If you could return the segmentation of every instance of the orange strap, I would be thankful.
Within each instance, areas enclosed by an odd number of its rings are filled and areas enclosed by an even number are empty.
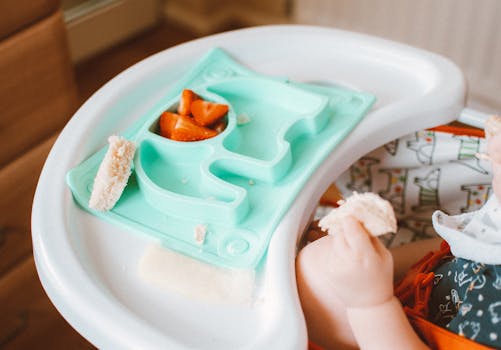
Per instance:
[[[324,348],[323,348],[318,345],[314,343],[310,340],[309,342],[308,340],[308,350],[324,350]]]
[[[422,318],[409,315],[407,315],[414,329],[421,338],[425,340],[426,344],[433,350],[490,350],[493,349],[466,338],[460,336],[434,324]],[[308,343],[308,350],[326,350],[310,340]]]
[[[410,322],[414,329],[430,348],[434,350],[487,350],[491,348],[461,336],[446,329],[434,324],[426,319],[409,314],[407,314]]]
[[[446,241],[442,241],[439,251],[434,252],[430,252],[412,266],[404,278],[396,284],[395,291],[395,295],[401,302],[406,313],[425,318],[428,316],[428,303],[433,286],[434,274],[432,270],[437,266],[442,259],[450,255],[450,248]]]
[[[444,258],[450,255],[450,248],[446,241],[442,241],[439,251],[427,253],[422,259],[412,266],[409,272],[395,287],[395,294],[400,300],[404,308],[405,313],[414,329],[432,350],[483,350],[491,348],[458,335],[427,320],[428,314],[428,306],[431,293],[433,286],[434,274],[433,270],[440,262]]]
[[[461,135],[478,137],[483,138],[485,137],[485,133],[484,130],[467,126],[451,125],[443,125],[441,126],[440,126],[428,129],[426,130],[435,131],[449,133],[456,135]]]

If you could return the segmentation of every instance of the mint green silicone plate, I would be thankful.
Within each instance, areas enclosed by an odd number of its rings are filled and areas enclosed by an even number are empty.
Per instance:
[[[113,209],[106,212],[93,211],[88,206],[94,178],[106,148],[93,155],[68,173],[67,181],[77,202],[85,209],[102,218],[157,239],[167,247],[200,260],[220,266],[238,268],[255,268],[265,253],[272,233],[309,177],[328,155],[360,121],[375,101],[374,95],[338,88],[295,83],[282,78],[259,75],[242,66],[220,49],[213,49],[150,111],[122,134],[138,146],[134,160],[132,175],[124,192]],[[176,111],[181,92],[186,88],[191,89],[204,99],[229,105],[228,124],[224,131],[211,139],[195,142],[176,142],[158,135],[158,120],[164,110]],[[207,226],[207,234],[204,243],[200,245],[194,240],[194,229],[199,224]],[[248,123],[237,123],[244,118]]]

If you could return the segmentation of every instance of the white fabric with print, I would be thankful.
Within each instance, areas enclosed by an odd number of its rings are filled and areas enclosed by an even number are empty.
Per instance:
[[[501,206],[495,195],[492,195],[484,206],[479,210],[469,213],[460,215],[450,216],[440,211],[435,211],[432,217],[434,227],[436,231],[443,239],[447,241],[454,256],[486,264],[492,264],[497,265],[501,264]]]
[[[376,149],[358,160],[336,180],[336,185],[345,198],[355,191],[359,193],[373,192],[392,202],[399,224],[397,235],[382,236],[383,243],[388,247],[394,247],[421,239],[436,237],[431,218],[434,211],[439,210],[453,214],[472,212],[482,208],[492,193],[492,180],[491,165],[489,161],[475,158],[475,154],[487,152],[486,139],[470,136],[459,136],[444,132],[422,130],[405,136],[390,142]],[[317,212],[317,219],[322,217],[332,209],[328,207]]]

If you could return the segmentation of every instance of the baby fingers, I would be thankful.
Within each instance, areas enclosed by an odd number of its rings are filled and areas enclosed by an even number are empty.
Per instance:
[[[360,222],[352,216],[346,216],[342,223],[343,231],[343,235],[349,248],[358,253],[364,254],[374,250],[374,248],[370,239],[370,235]]]

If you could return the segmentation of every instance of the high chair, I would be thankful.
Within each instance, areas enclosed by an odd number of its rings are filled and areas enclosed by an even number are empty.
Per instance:
[[[227,32],[186,43],[159,53],[131,67],[106,84],[83,105],[61,133],[48,158],[40,178],[33,206],[32,226],[34,253],[39,276],[50,299],[70,324],[98,348],[231,349],[304,349],[307,345],[306,327],[295,285],[294,262],[298,242],[325,188],[356,160],[373,149],[406,134],[448,123],[458,118],[471,124],[481,125],[483,115],[464,109],[466,88],[462,73],[452,62],[438,55],[415,48],[374,37],[318,27],[286,25],[260,27]],[[252,303],[235,305],[213,304],[166,292],[145,283],[138,276],[137,265],[142,253],[151,241],[148,237],[137,235],[88,214],[75,204],[65,182],[66,173],[104,145],[108,135],[123,131],[157,102],[201,56],[214,47],[222,47],[243,65],[261,74],[287,77],[293,81],[333,85],[374,94],[377,100],[367,115],[314,172],[274,231],[266,253],[256,269],[256,282]]]

